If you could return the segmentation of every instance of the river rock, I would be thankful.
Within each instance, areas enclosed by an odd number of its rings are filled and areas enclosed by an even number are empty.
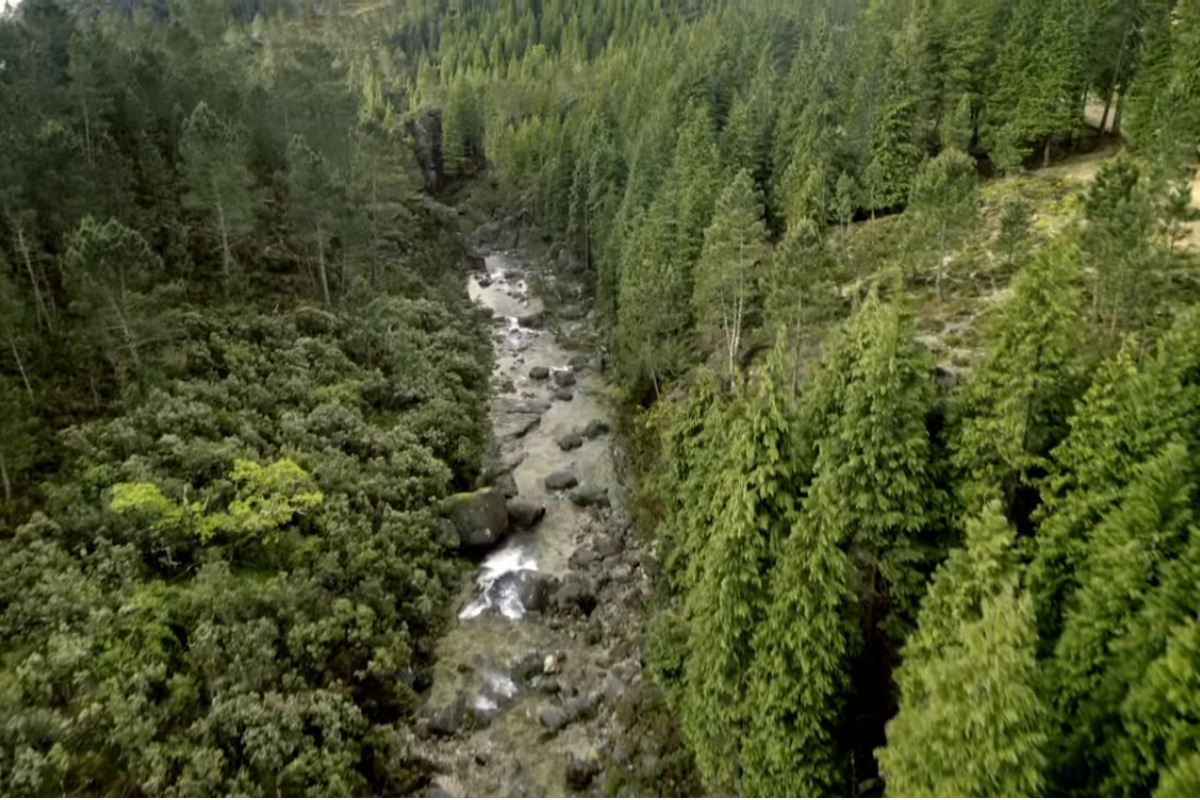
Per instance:
[[[544,484],[547,490],[552,491],[568,490],[578,485],[578,480],[574,473],[566,470],[562,470],[551,473],[544,480]]]
[[[567,387],[575,385],[576,381],[576,377],[573,371],[569,370],[556,370],[553,375],[555,383],[560,387]]]
[[[580,306],[572,305],[561,307],[557,313],[558,317],[564,320],[570,321],[583,319],[587,314]]]
[[[453,495],[445,501],[445,515],[456,527],[462,547],[477,548],[489,547],[497,543],[507,531],[509,520],[504,493],[495,487],[474,492]]]
[[[495,436],[501,441],[521,438],[538,425],[549,404],[542,401],[503,396],[492,399],[492,407]]]
[[[580,547],[573,552],[568,560],[568,566],[572,569],[579,570],[586,569],[596,561],[596,554],[590,549],[586,547]]]
[[[542,672],[547,675],[551,675],[557,673],[559,669],[558,658],[553,654],[545,656],[542,666]]]
[[[493,282],[489,275],[479,275],[477,278],[478,285],[482,288],[487,288],[491,286]]]
[[[515,684],[522,685],[529,685],[535,677],[541,675],[543,671],[544,657],[540,652],[534,650],[516,658],[510,663],[509,674]]]
[[[544,323],[544,312],[539,311],[523,315],[517,316],[517,322],[520,327],[530,329],[536,329],[541,328]]]
[[[501,492],[506,499],[513,498],[519,494],[515,479],[511,472],[505,472],[498,476],[493,483],[495,489]]]
[[[608,558],[617,556],[622,552],[623,548],[620,538],[616,536],[603,536],[597,538],[594,543],[594,549],[598,557],[603,558]]]
[[[593,419],[587,423],[583,431],[583,436],[590,440],[595,439],[610,432],[610,427],[608,423],[599,419]]]
[[[540,612],[546,608],[549,597],[549,589],[546,576],[534,570],[520,570],[502,575],[496,581],[497,591],[501,593],[509,591],[515,592],[517,598],[526,611],[535,611]]]
[[[583,354],[576,354],[569,359],[568,364],[573,370],[578,371],[582,370],[588,367],[589,363],[589,357]]]
[[[517,496],[507,500],[507,509],[510,525],[515,528],[522,529],[530,528],[537,524],[543,517],[546,509],[544,505],[529,499]]]
[[[551,734],[555,734],[565,728],[569,722],[568,715],[562,707],[552,705],[545,708],[539,713],[539,721]]]
[[[572,503],[581,507],[588,507],[595,506],[606,507],[610,505],[607,487],[600,487],[592,485],[585,485],[572,490],[569,496]]]
[[[600,770],[600,764],[596,761],[580,757],[573,753],[568,753],[564,769],[564,778],[567,788],[576,791],[581,791],[587,788]]]
[[[570,451],[578,448],[583,445],[583,437],[578,433],[572,432],[558,438],[556,442],[560,449],[564,451]]]
[[[562,401],[572,401],[574,396],[573,392],[570,388],[560,387],[554,391],[554,399]]]
[[[551,602],[554,607],[564,612],[571,612],[578,609],[585,615],[590,615],[596,606],[597,600],[593,581],[578,573],[572,573],[563,580],[562,584],[552,597]]]
[[[591,720],[595,715],[599,704],[600,694],[598,692],[585,695],[578,695],[569,699],[564,703],[563,708],[571,722]]]
[[[545,366],[534,366],[529,371],[529,377],[534,380],[545,380],[549,378],[550,372],[549,368]]]

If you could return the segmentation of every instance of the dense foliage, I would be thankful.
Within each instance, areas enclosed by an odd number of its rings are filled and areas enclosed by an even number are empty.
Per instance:
[[[649,627],[654,720],[670,714],[670,786],[636,785],[642,793],[691,785],[677,773],[693,762],[708,791],[753,794],[1172,794],[1200,792],[1197,490],[1200,356],[1196,255],[1179,245],[1194,217],[1185,167],[1200,142],[1200,3],[1195,0],[799,0],[427,0],[385,3],[111,3],[27,0],[0,24],[0,620],[0,774],[10,792],[325,794],[411,791],[420,777],[405,755],[406,718],[424,684],[451,568],[435,538],[432,502],[475,477],[488,351],[450,270],[461,247],[440,205],[414,193],[472,184],[474,200],[564,246],[559,265],[587,276],[637,427],[643,518],[665,553],[664,609]],[[1044,193],[1022,173],[1097,144],[1086,110],[1130,145],[1081,192]]]
[[[46,0],[29,0],[0,24],[0,406],[0,791],[5,794],[332,795],[409,792],[423,777],[405,750],[408,723],[431,674],[432,641],[444,619],[458,570],[435,536],[435,500],[470,483],[479,469],[490,349],[459,281],[459,233],[416,195],[425,181],[401,122],[373,112],[352,93],[335,45],[278,17],[238,25],[223,3],[185,2],[122,18]]]

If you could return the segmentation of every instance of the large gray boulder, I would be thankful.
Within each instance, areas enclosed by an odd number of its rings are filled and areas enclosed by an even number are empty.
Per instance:
[[[494,488],[488,488],[479,491],[454,495],[446,499],[444,506],[445,516],[454,524],[463,548],[482,548],[494,546],[507,533],[509,526],[509,516],[504,492]]]
[[[554,491],[568,490],[578,485],[578,480],[574,473],[566,470],[560,470],[552,473],[544,479],[544,484],[547,490]]]
[[[581,507],[601,506],[606,507],[610,505],[607,487],[600,487],[592,485],[583,485],[571,491],[569,497],[572,503]]]
[[[545,380],[549,378],[550,374],[549,368],[545,366],[533,366],[529,372],[529,377],[534,380]]]
[[[556,441],[559,448],[564,451],[570,451],[583,446],[583,437],[578,433],[572,432],[559,437]]]
[[[523,529],[531,528],[541,520],[546,510],[544,505],[530,499],[518,496],[507,500],[507,508],[510,525],[514,528]]]
[[[583,434],[587,439],[594,439],[609,433],[610,427],[608,423],[599,419],[593,419],[584,427]]]
[[[555,383],[560,387],[567,387],[575,385],[576,381],[576,377],[573,371],[569,370],[556,370],[553,374]]]

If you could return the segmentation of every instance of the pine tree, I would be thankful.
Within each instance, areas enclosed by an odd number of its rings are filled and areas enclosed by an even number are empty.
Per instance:
[[[236,263],[232,251],[233,244],[252,229],[253,209],[249,187],[249,175],[245,165],[245,144],[243,136],[213,112],[205,103],[200,102],[185,123],[180,147],[189,194],[184,197],[184,204],[204,211],[213,219],[220,242],[224,288],[227,295],[235,283]]]
[[[1165,447],[1174,437],[1189,439],[1194,433],[1197,417],[1198,390],[1185,379],[1193,367],[1192,355],[1200,346],[1200,317],[1193,311],[1180,318],[1160,343],[1155,357],[1140,369],[1136,362],[1137,345],[1132,341],[1100,367],[1091,385],[1069,422],[1069,434],[1053,452],[1053,463],[1042,490],[1044,503],[1028,578],[1037,604],[1039,626],[1044,642],[1052,646],[1059,636],[1064,604],[1078,583],[1077,573],[1085,556],[1084,535],[1114,508],[1134,475],[1134,469]]]
[[[754,634],[754,657],[747,680],[750,729],[744,746],[742,791],[748,796],[819,796],[839,793],[846,785],[844,758],[837,746],[835,733],[849,680],[849,659],[855,632],[850,624],[852,601],[849,590],[850,570],[847,558],[836,540],[838,531],[819,522],[813,513],[802,513],[783,546],[771,580],[771,600],[764,620]]]
[[[1038,696],[1032,603],[1011,585],[983,601],[978,619],[960,622],[956,640],[930,660],[906,665],[902,686],[901,711],[888,726],[889,745],[878,753],[889,796],[1040,796],[1043,791],[1044,748],[1048,742],[1045,708]]]
[[[712,349],[721,346],[728,376],[734,374],[742,345],[743,330],[757,300],[761,268],[767,256],[766,234],[762,218],[762,204],[749,173],[741,169],[718,200],[711,224],[704,233],[704,246],[696,268],[693,299],[698,331],[706,345]]]
[[[890,796],[1021,796],[1041,794],[1042,750],[1047,743],[1046,711],[1037,695],[1032,605],[1017,588],[1020,571],[1014,531],[1004,517],[1000,503],[993,501],[968,522],[964,547],[954,549],[938,569],[920,608],[918,627],[905,646],[896,678],[900,693],[899,713],[888,725],[888,745],[877,753]]]
[[[965,479],[963,494],[969,511],[979,509],[981,496],[997,485],[1003,491],[1011,518],[1020,526],[1031,510],[1020,497],[1044,470],[1050,449],[1060,440],[1076,387],[1078,371],[1080,297],[1079,248],[1066,238],[1040,250],[1034,260],[1014,278],[1012,294],[986,328],[984,360],[975,367],[958,400],[957,414],[960,424],[953,461]]]
[[[710,485],[723,504],[714,516],[709,538],[698,558],[702,561],[697,581],[687,594],[686,607],[691,625],[683,709],[683,726],[705,785],[715,792],[735,789],[741,768],[740,749],[750,713],[747,703],[745,677],[753,659],[753,634],[766,615],[769,600],[768,580],[777,552],[795,521],[800,465],[793,441],[794,423],[786,382],[783,347],[777,347],[762,373],[744,391],[728,421],[726,446],[717,477]]]
[[[855,311],[806,394],[802,419],[818,445],[809,505],[822,527],[851,554],[856,577],[850,582],[868,619],[885,620],[884,626],[898,632],[915,612],[924,579],[920,571],[927,556],[924,552],[941,501],[932,468],[933,452],[925,421],[932,399],[928,354],[914,341],[910,313],[897,303],[884,306],[874,294]]]
[[[1048,687],[1054,699],[1057,723],[1069,734],[1059,741],[1057,768],[1061,785],[1106,793],[1105,780],[1113,762],[1112,746],[1126,735],[1119,712],[1130,674],[1112,667],[1111,641],[1131,626],[1148,593],[1160,580],[1162,562],[1180,552],[1193,518],[1192,505],[1196,495],[1195,475],[1186,449],[1176,441],[1137,470],[1115,509],[1087,534],[1084,544],[1086,557],[1079,565],[1076,578],[1081,587],[1068,601],[1062,633],[1048,668]]]
[[[977,181],[973,161],[964,153],[951,149],[924,163],[914,179],[909,199],[909,211],[913,218],[913,235],[920,241],[930,241],[936,260],[936,286],[941,297],[946,264],[951,250],[976,225],[978,200]]]

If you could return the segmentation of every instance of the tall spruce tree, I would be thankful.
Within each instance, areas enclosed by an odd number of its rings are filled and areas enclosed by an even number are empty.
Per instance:
[[[795,444],[794,414],[786,380],[783,348],[778,346],[761,373],[745,386],[728,421],[727,438],[718,478],[709,486],[724,503],[716,513],[702,553],[699,578],[687,594],[686,608],[691,625],[683,707],[683,726],[705,785],[714,792],[736,790],[742,769],[741,749],[750,715],[745,677],[754,657],[753,635],[768,613],[770,575],[779,549],[795,522],[802,469]]]

